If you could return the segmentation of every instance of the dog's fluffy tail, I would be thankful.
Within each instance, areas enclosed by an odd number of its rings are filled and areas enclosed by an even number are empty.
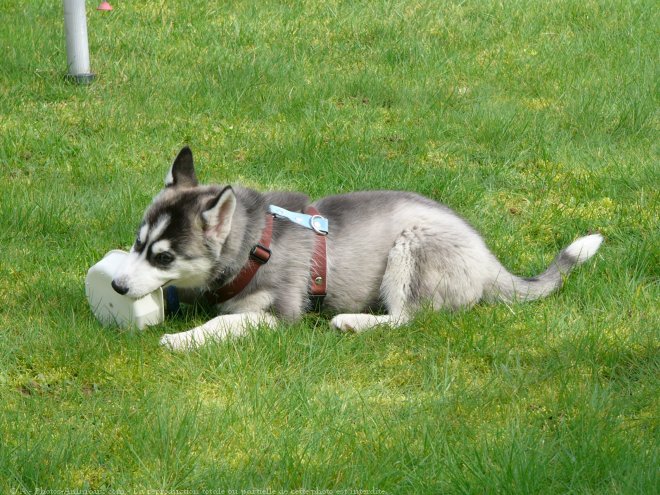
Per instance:
[[[535,277],[529,278],[521,278],[504,271],[497,278],[494,285],[494,290],[491,294],[494,298],[506,301],[525,301],[532,300],[547,296],[562,285],[563,279],[573,268],[591,258],[598,250],[603,240],[601,234],[592,234],[578,239],[560,252],[545,272]]]

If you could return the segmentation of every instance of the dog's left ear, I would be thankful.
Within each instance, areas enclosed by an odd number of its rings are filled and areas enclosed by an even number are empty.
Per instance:
[[[223,244],[230,233],[233,215],[235,211],[237,202],[236,197],[230,185],[221,191],[210,201],[206,210],[201,213],[204,221],[204,228],[206,235],[215,239],[219,244]]]
[[[165,179],[165,187],[193,187],[198,185],[194,168],[192,152],[188,146],[185,146],[179,153],[175,159]]]

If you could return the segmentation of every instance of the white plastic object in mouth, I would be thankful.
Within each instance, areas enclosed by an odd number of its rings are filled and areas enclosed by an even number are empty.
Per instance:
[[[134,326],[142,330],[146,326],[156,325],[164,321],[165,306],[162,287],[138,299],[133,299],[117,293],[111,286],[112,279],[118,268],[124,261],[128,253],[120,250],[112,250],[105,255],[103,259],[91,267],[88,272],[85,283],[85,290],[92,312],[103,326],[110,326],[115,325],[125,328]]]

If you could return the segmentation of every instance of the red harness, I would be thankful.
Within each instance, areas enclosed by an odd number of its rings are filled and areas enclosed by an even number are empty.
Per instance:
[[[267,263],[271,256],[270,244],[272,239],[273,215],[267,214],[266,223],[259,242],[251,248],[249,259],[235,278],[230,282],[207,294],[207,302],[217,304],[227,301],[241,292],[250,282],[261,266]],[[324,298],[326,294],[327,284],[326,278],[327,270],[326,240],[324,235],[316,234],[311,261],[309,295],[316,310],[320,310]],[[308,205],[304,212],[309,215],[320,215],[317,209]]]
[[[309,290],[310,298],[316,311],[320,311],[324,298],[327,292],[327,264],[326,241],[326,236],[315,231],[315,239],[311,262],[310,274],[311,278]],[[305,213],[311,215],[320,215],[317,209],[312,206],[308,206],[305,210]]]

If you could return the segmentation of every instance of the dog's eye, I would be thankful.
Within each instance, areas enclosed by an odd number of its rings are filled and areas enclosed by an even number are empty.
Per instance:
[[[158,264],[163,265],[168,265],[172,263],[174,259],[174,257],[171,253],[167,252],[163,252],[158,254],[157,254],[154,259]]]

